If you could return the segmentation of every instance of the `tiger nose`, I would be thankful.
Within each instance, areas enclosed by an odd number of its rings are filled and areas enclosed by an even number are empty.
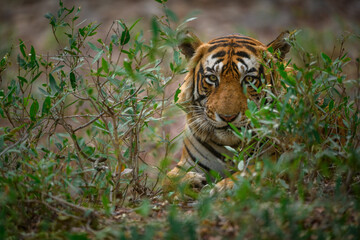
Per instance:
[[[232,122],[238,115],[239,114],[229,115],[223,114],[219,114],[219,116],[223,121],[228,122]]]

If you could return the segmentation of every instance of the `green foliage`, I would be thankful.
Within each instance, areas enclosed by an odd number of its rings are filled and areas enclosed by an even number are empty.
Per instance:
[[[89,223],[96,228],[97,224],[93,217],[103,213],[110,217],[116,206],[137,201],[141,195],[151,196],[158,192],[156,187],[157,179],[148,181],[140,155],[145,142],[158,141],[153,138],[161,136],[167,141],[164,159],[170,152],[171,139],[161,132],[165,112],[171,105],[165,94],[167,86],[171,83],[175,76],[184,72],[184,64],[176,47],[183,29],[171,30],[169,17],[154,18],[152,25],[153,35],[150,41],[145,40],[142,31],[134,33],[134,28],[139,20],[130,25],[124,20],[115,21],[105,38],[96,38],[99,25],[91,23],[86,24],[79,19],[80,9],[66,8],[60,0],[58,12],[45,14],[59,48],[56,55],[43,55],[36,52],[33,46],[29,47],[20,39],[17,60],[18,67],[16,78],[4,81],[7,85],[0,92],[0,112],[4,123],[0,129],[1,199],[1,215],[7,220],[1,222],[3,236],[18,236],[33,229],[41,232],[41,227],[27,223],[34,222],[47,225],[51,229],[56,229],[56,223],[52,219],[69,218],[78,224]],[[9,63],[9,54],[1,60],[1,73],[7,70]],[[149,210],[144,204],[139,210],[145,217]],[[150,133],[146,128],[155,122],[160,122]],[[66,236],[71,239],[85,238],[82,234]],[[68,229],[73,225],[70,220],[63,228]],[[163,61],[171,57],[174,61]],[[166,15],[170,14],[171,10],[166,10]]]
[[[159,179],[149,179],[145,171],[147,165],[142,162],[142,153],[149,143],[155,147],[155,157],[160,163],[159,172],[166,172],[174,150],[174,144],[178,137],[171,139],[163,128],[168,123],[164,119],[173,99],[177,101],[180,90],[176,90],[173,97],[165,95],[168,86],[176,76],[185,73],[185,64],[177,47],[182,38],[186,23],[195,18],[189,18],[180,23],[177,16],[160,1],[164,9],[164,16],[153,18],[150,25],[151,35],[147,41],[142,31],[133,31],[140,20],[130,24],[123,20],[114,21],[105,38],[98,38],[99,24],[80,22],[80,9],[66,8],[60,0],[58,12],[46,14],[58,48],[55,55],[43,55],[19,39],[18,50],[10,52],[0,61],[0,73],[5,86],[0,92],[0,113],[2,124],[0,128],[0,239],[26,238],[31,239],[104,239],[195,239],[211,237],[265,239],[355,239],[360,233],[359,179],[360,165],[359,135],[360,78],[346,76],[345,65],[352,62],[343,49],[344,42],[340,42],[340,51],[337,57],[323,53],[318,55],[307,52],[295,38],[295,34],[289,35],[294,63],[268,62],[264,67],[278,79],[278,84],[257,89],[264,94],[260,102],[248,101],[248,126],[239,129],[230,126],[243,143],[238,149],[228,148],[236,153],[234,159],[240,171],[253,164],[255,170],[237,178],[234,190],[209,197],[208,188],[202,191],[195,202],[176,199],[170,205],[160,196]],[[11,61],[18,63],[16,71],[11,68]],[[185,193],[188,186],[179,185]]]
[[[212,214],[225,216],[232,225],[239,226],[238,236],[260,239],[306,239],[313,238],[350,239],[355,238],[359,232],[359,179],[360,168],[359,129],[360,103],[359,99],[360,79],[347,78],[342,68],[352,60],[341,50],[338,57],[330,57],[322,52],[320,57],[306,53],[291,34],[290,42],[294,53],[301,55],[303,61],[295,64],[272,62],[265,66],[268,71],[279,77],[279,84],[275,89],[265,88],[260,90],[265,93],[259,104],[249,100],[246,115],[249,120],[249,125],[240,129],[231,126],[237,136],[243,140],[243,144],[239,148],[234,159],[239,167],[255,165],[255,170],[244,177],[239,177],[234,190],[228,192],[228,202],[218,204],[223,207]],[[319,224],[312,224],[319,220]]]

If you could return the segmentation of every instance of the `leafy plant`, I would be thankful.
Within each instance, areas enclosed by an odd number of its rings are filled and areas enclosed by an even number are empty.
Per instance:
[[[153,141],[156,134],[165,144],[164,159],[168,158],[171,148],[171,140],[161,127],[165,125],[164,118],[165,111],[169,108],[172,97],[166,95],[167,87],[173,80],[175,76],[184,72],[184,65],[177,49],[177,43],[181,37],[182,27],[174,30],[170,27],[169,15],[174,16],[168,9],[165,17],[154,18],[151,25],[152,37],[147,42],[142,31],[133,32],[139,20],[129,24],[122,20],[115,21],[104,38],[96,38],[99,25],[93,23],[87,24],[80,22],[80,8],[66,8],[60,0],[58,12],[45,14],[59,48],[54,55],[45,55],[37,53],[33,46],[28,46],[20,39],[17,60],[18,68],[16,78],[6,82],[6,88],[0,92],[0,112],[5,124],[0,128],[1,134],[0,140],[1,176],[0,186],[2,190],[1,213],[6,219],[4,236],[11,233],[10,229],[21,227],[26,231],[39,227],[26,224],[35,217],[38,223],[54,226],[48,220],[57,217],[65,216],[74,220],[89,221],[96,227],[95,218],[102,212],[110,216],[116,206],[122,205],[127,201],[137,202],[139,198],[152,196],[159,193],[156,187],[157,181],[149,182],[141,154],[146,142]],[[5,71],[8,64],[8,55],[1,62],[1,72]],[[154,123],[161,123],[148,132],[147,127]],[[18,217],[24,210],[24,217]],[[169,56],[173,60],[165,61]]]

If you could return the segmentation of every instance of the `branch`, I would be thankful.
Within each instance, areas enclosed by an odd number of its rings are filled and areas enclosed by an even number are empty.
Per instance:
[[[93,119],[86,123],[80,126],[73,130],[75,132],[88,126],[99,119],[101,116],[105,114],[104,110],[103,112],[102,112]]]
[[[47,196],[61,204],[61,205],[69,207],[79,211],[85,214],[86,213],[90,213],[90,216],[94,217],[98,217],[100,214],[92,209],[91,209],[76,205],[65,200],[61,198],[47,194],[45,195]]]
[[[59,122],[65,129],[70,135],[70,136],[74,143],[76,149],[79,153],[81,155],[86,159],[94,163],[104,162],[108,159],[104,157],[97,158],[99,159],[94,159],[88,156],[82,150],[78,143],[76,138],[73,136],[75,136],[75,132],[72,128],[72,126],[64,121],[65,120],[61,118],[60,120],[59,118]]]
[[[23,141],[25,141],[28,136],[28,133],[27,133],[15,143],[7,147],[0,153],[0,157],[7,152],[7,151],[16,146]]]

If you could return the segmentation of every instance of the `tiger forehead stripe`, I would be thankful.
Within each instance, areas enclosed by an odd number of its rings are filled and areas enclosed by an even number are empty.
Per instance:
[[[227,54],[226,53],[225,51],[220,51],[212,55],[212,58],[218,58],[223,57]]]
[[[241,51],[233,53],[237,56],[244,58],[249,58],[250,60],[250,58],[249,54],[243,51]]]
[[[224,43],[226,43],[230,41],[234,41],[235,43],[251,45],[255,46],[259,45],[263,45],[260,42],[252,38],[244,36],[232,35],[228,36],[227,36],[214,39],[209,42],[209,44]]]
[[[252,38],[244,36],[234,35],[230,35],[228,36],[220,37],[212,40],[211,42],[210,40],[210,44],[212,41],[223,40],[239,39],[245,40],[249,40],[254,42],[257,41]]]
[[[257,50],[253,47],[248,45],[244,45],[245,49],[246,48],[254,54],[257,54]]]
[[[244,45],[237,44],[236,42],[225,42],[227,43],[223,43],[212,45],[213,46],[209,47],[208,52],[211,52],[218,48],[225,47],[244,47]]]
[[[257,52],[256,48],[250,45],[246,44],[239,44],[236,42],[227,42],[225,43],[219,43],[212,45],[208,48],[208,52],[211,52],[217,49],[218,48],[224,47],[241,48],[245,48],[255,54],[257,54]]]
[[[251,45],[256,46],[257,44],[253,42],[241,40],[235,40],[234,42],[238,44],[240,44]],[[217,41],[212,41],[208,43],[212,45],[214,44],[223,43],[229,43],[229,40],[215,40]]]
[[[230,36],[220,37],[212,40],[207,43],[210,45],[208,52],[210,52],[222,47],[242,48],[246,48],[248,50],[253,54],[258,54],[258,49],[255,47],[263,44],[259,42],[259,41],[249,37],[238,35],[228,35]]]

